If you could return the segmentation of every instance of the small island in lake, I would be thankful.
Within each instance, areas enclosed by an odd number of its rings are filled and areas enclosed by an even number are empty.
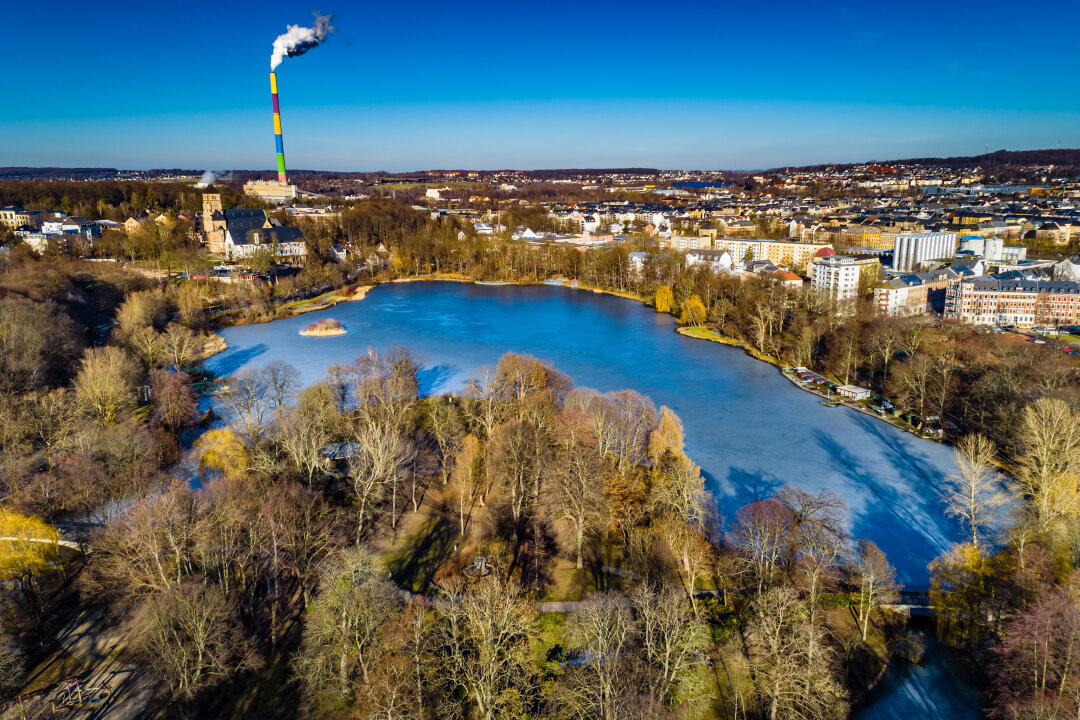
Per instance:
[[[342,335],[347,333],[341,322],[333,319],[326,318],[310,324],[300,331],[300,335],[305,336],[324,337]]]

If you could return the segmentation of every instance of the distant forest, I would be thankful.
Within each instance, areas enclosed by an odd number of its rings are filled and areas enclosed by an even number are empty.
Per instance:
[[[989,153],[975,156],[939,157],[929,157],[882,161],[872,160],[862,163],[836,164],[832,163],[779,169],[823,170],[829,168],[839,170],[867,164],[886,165],[912,165],[959,168],[982,166],[1024,166],[1035,165],[1080,166],[1080,149],[1054,149],[1011,151],[1002,149]]]
[[[842,170],[868,164],[885,166],[898,165],[962,168],[982,166],[1000,169],[1052,165],[1062,167],[1064,171],[1080,168],[1080,149],[1052,149],[1013,151],[1003,149],[977,156],[930,157],[888,160],[871,160],[859,163],[824,163],[815,165],[778,167],[771,171],[795,170],[816,171],[829,169]],[[395,173],[380,171],[338,171],[294,169],[288,173],[295,180],[315,178],[332,178],[371,181],[401,182],[405,181],[426,182],[432,179],[429,173],[455,172],[451,170],[414,171]],[[66,178],[99,179],[115,178],[123,171],[113,168],[64,168],[0,167],[0,179],[43,179]],[[577,168],[522,170],[478,170],[484,175],[500,172],[520,172],[533,179],[540,180],[566,179],[586,175],[614,174],[633,175],[659,175],[660,171],[654,168],[630,167],[626,168]],[[255,179],[273,179],[274,173],[270,170],[234,170],[227,173],[230,178],[240,182]],[[155,169],[144,171],[149,174],[198,175],[202,170]],[[755,171],[739,171],[731,175],[744,175]],[[472,171],[463,169],[456,172],[464,173]]]

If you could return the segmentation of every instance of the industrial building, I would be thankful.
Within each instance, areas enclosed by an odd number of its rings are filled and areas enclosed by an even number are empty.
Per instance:
[[[957,233],[937,232],[928,232],[897,236],[893,248],[893,269],[904,272],[919,271],[925,269],[934,262],[948,262],[953,258],[957,250]]]
[[[287,182],[254,180],[244,184],[243,188],[246,195],[271,204],[282,204],[291,202],[299,197],[299,192],[296,185]]]
[[[276,161],[278,176],[277,181],[269,181],[255,180],[245,183],[244,188],[245,194],[265,202],[276,204],[285,204],[298,198],[298,191],[296,186],[288,183],[284,156],[282,128],[276,72],[270,72],[270,79],[273,115],[273,123],[275,139]]]
[[[997,261],[1003,259],[1004,249],[1004,239],[1000,237],[965,236],[960,238],[959,248],[958,252],[971,254],[989,261]]]

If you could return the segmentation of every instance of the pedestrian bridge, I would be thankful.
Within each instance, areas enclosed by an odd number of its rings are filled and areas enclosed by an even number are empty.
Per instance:
[[[54,544],[78,551],[83,553],[83,548],[76,542],[68,540],[55,540],[44,538],[31,538],[9,536],[5,537],[0,537],[0,542],[34,542],[39,543]]]

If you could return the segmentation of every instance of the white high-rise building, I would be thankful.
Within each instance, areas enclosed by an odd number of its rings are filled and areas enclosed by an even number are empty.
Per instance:
[[[858,296],[861,276],[863,272],[880,272],[875,269],[880,267],[877,258],[872,256],[830,256],[817,259],[813,264],[812,277],[812,288],[825,293],[832,301],[841,302]]]
[[[896,270],[910,272],[922,270],[926,264],[936,260],[951,260],[955,255],[957,248],[957,233],[928,232],[896,236],[894,242],[892,267]]]

